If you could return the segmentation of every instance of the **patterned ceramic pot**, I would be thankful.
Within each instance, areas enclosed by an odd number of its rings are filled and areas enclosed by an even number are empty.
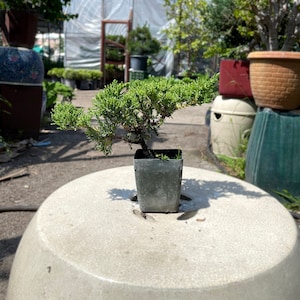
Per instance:
[[[5,83],[29,84],[34,85],[41,85],[44,78],[44,66],[41,58],[39,54],[31,49],[12,47],[0,47],[0,82]]]

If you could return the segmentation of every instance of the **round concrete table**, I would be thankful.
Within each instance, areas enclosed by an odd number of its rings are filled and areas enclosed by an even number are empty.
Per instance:
[[[182,201],[180,213],[173,214],[144,214],[140,212],[138,204],[129,200],[135,193],[135,183],[133,166],[105,170],[82,177],[65,185],[56,191],[43,203],[26,230],[17,251],[10,276],[7,299],[81,299],[219,299],[251,299],[294,300],[300,298],[300,251],[296,224],[285,208],[264,191],[240,180],[217,173],[201,169],[184,167],[182,193],[193,200]]]

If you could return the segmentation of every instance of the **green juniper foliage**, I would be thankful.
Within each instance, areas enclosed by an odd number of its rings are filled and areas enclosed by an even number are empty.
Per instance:
[[[59,128],[64,130],[69,129],[85,128],[87,137],[91,140],[96,142],[96,148],[101,151],[106,155],[110,154],[114,140],[122,140],[130,144],[139,144],[143,149],[149,153],[147,142],[153,134],[157,135],[159,127],[163,124],[166,118],[171,116],[178,108],[190,105],[199,105],[203,103],[212,101],[216,92],[216,84],[218,79],[218,75],[211,77],[202,77],[194,81],[186,82],[172,78],[156,77],[151,77],[145,80],[137,80],[126,83],[119,83],[115,81],[108,85],[94,97],[92,106],[86,113],[80,108],[75,107],[70,103],[58,103],[54,108],[52,112],[52,120]]]
[[[152,37],[149,27],[148,27],[146,23],[143,27],[139,26],[129,32],[127,48],[130,54],[141,55],[152,55],[158,53],[161,47],[159,41],[155,38]]]
[[[58,100],[59,97],[61,97],[63,102],[64,101],[71,101],[74,97],[74,93],[73,89],[59,82],[52,82],[44,81],[43,84],[43,88],[46,92],[47,100],[46,108],[52,108]]]

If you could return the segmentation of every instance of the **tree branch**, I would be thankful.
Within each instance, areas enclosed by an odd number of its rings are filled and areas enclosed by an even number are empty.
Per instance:
[[[293,47],[296,41],[296,40],[300,38],[300,30],[299,32],[300,24],[300,14],[299,10],[300,6],[300,0],[296,0],[298,1],[294,1],[293,5],[289,12],[287,17],[288,21],[286,28],[285,35],[286,33],[286,38],[283,46],[281,50],[284,51],[290,51]]]

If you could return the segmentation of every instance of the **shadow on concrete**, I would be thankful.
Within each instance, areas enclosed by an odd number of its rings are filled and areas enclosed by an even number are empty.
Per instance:
[[[4,264],[4,259],[7,257],[12,256],[14,255],[16,251],[18,246],[21,239],[21,236],[17,236],[17,237],[5,239],[0,240],[0,267],[1,265],[0,271],[0,281],[7,281],[9,278],[10,270],[7,270],[7,268],[3,267],[2,264]]]
[[[184,178],[182,182],[182,191],[183,195],[188,197],[192,200],[180,200],[180,212],[185,214],[178,217],[178,220],[186,220],[192,217],[196,214],[198,210],[206,208],[210,206],[210,201],[216,201],[221,198],[230,200],[232,197],[232,195],[241,195],[247,197],[248,200],[255,199],[262,197],[266,197],[267,193],[254,191],[248,189],[243,185],[237,182],[228,180],[224,181],[213,181],[199,180]],[[110,196],[113,201],[120,200],[130,201],[136,194],[136,190],[122,189],[111,189],[109,192]]]
[[[0,242],[0,261],[7,256],[11,255],[15,253],[19,243],[21,239],[21,236],[5,239],[1,239]],[[4,250],[5,248],[5,252]]]

